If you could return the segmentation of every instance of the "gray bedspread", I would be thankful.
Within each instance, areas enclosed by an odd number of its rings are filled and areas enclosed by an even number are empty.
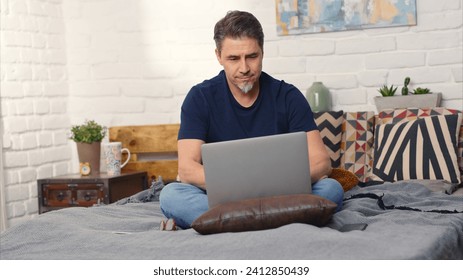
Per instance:
[[[357,198],[346,201],[342,211],[335,214],[327,227],[320,228],[305,224],[291,224],[276,229],[250,232],[216,234],[205,236],[199,234],[192,229],[176,231],[159,231],[159,222],[164,218],[160,210],[158,202],[116,204],[86,208],[71,208],[50,212],[11,228],[0,235],[0,259],[7,259],[207,259],[463,259],[463,213],[446,214],[400,210],[381,210],[374,198]],[[434,192],[416,182],[403,182],[362,188],[356,187],[345,194],[346,198],[359,193],[372,193],[383,196],[383,200],[386,205],[404,206],[426,210],[438,210],[463,211],[463,197]],[[346,223],[368,223],[366,231],[354,231],[343,233],[337,230]]]

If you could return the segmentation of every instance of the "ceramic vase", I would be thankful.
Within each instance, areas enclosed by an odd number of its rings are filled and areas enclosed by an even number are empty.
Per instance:
[[[86,143],[76,142],[77,146],[77,150],[79,159],[79,162],[87,162],[90,164],[91,172],[92,174],[99,173],[100,171],[100,158],[101,146],[101,142]]]
[[[314,82],[311,87],[307,90],[306,97],[308,101],[313,112],[317,112],[330,111],[332,106],[331,97],[329,89],[321,82]]]

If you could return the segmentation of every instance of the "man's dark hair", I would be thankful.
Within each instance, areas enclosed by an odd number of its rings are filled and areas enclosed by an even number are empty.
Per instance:
[[[220,54],[222,47],[222,43],[225,38],[228,37],[235,39],[247,37],[249,38],[256,39],[262,51],[263,51],[264,35],[262,27],[260,23],[255,16],[250,13],[242,11],[229,11],[226,16],[216,23],[214,30],[214,38],[216,45],[216,47]]]

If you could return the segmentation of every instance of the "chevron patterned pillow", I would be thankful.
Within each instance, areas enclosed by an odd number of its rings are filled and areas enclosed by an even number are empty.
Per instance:
[[[461,182],[456,153],[459,133],[462,120],[462,114],[456,114],[454,115],[444,115],[421,118],[416,120],[392,124],[377,125],[375,131],[373,174],[372,179],[376,181],[384,181],[391,182],[403,180],[422,179],[443,180],[457,184]]]
[[[341,163],[341,152],[342,130],[343,117],[344,111],[330,111],[328,112],[314,112],[315,121],[318,127],[324,143],[327,149],[331,159],[332,168],[336,168],[340,167]]]

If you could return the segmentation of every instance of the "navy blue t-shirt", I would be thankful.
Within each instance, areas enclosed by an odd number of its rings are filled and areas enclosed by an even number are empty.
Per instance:
[[[301,131],[309,131],[317,129],[310,106],[302,93],[294,86],[275,79],[263,72],[260,77],[260,92],[252,107],[245,108],[236,101],[229,89],[224,71],[221,71],[218,75],[195,86],[190,90],[185,99],[181,109],[181,121],[178,139],[199,139],[207,143],[286,133]]]

